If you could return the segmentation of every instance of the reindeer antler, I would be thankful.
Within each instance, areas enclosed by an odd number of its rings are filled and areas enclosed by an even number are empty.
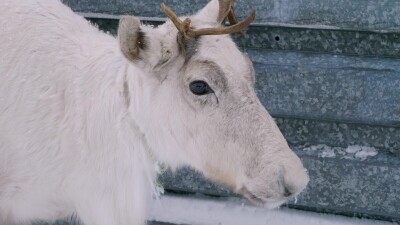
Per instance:
[[[218,22],[222,23],[228,18],[230,25],[234,25],[238,23],[238,21],[234,12],[233,7],[233,2],[234,4],[235,0],[219,0],[219,9]],[[243,30],[237,32],[241,34],[241,35],[245,35],[244,34]]]
[[[226,27],[218,28],[210,28],[194,29],[190,27],[191,19],[187,18],[182,22],[174,12],[167,6],[163,2],[161,5],[162,9],[171,20],[174,24],[178,30],[180,32],[187,38],[191,38],[200,36],[205,35],[215,35],[228,34],[233,33],[240,32],[250,24],[254,19],[256,14],[254,9],[250,14],[244,21],[238,23],[232,9],[232,5],[233,1],[231,0],[220,0],[220,9],[218,18],[218,22],[223,22],[227,17],[234,25]]]
[[[233,9],[232,10],[232,6],[235,0],[219,0],[219,12],[217,20],[219,23],[223,23],[227,17]]]

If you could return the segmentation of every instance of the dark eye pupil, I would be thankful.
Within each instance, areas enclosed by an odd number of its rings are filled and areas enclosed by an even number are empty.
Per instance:
[[[203,81],[195,81],[190,84],[190,89],[193,94],[198,95],[203,95],[208,93],[209,91],[209,87],[207,83]]]

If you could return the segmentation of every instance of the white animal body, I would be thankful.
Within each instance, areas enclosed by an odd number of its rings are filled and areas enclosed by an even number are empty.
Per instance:
[[[299,158],[291,151],[276,125],[257,99],[253,86],[254,74],[251,63],[237,48],[228,35],[215,35],[200,37],[183,45],[177,41],[178,31],[171,21],[157,28],[141,26],[135,17],[125,17],[120,21],[119,40],[100,31],[57,0],[1,0],[0,8],[0,225],[26,224],[39,220],[51,221],[75,214],[85,225],[138,225],[144,223],[147,210],[153,196],[155,178],[154,161],[159,160],[174,168],[183,165],[188,165],[204,173],[206,177],[223,183],[257,203],[269,207],[277,206],[300,192],[309,181]],[[217,27],[218,1],[214,0],[191,19],[196,27]],[[206,84],[207,93],[193,93],[201,89]]]

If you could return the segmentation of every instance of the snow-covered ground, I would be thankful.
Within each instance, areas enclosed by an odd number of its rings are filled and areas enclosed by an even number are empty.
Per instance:
[[[394,223],[345,217],[307,212],[284,208],[277,210],[269,210],[253,206],[239,199],[231,199],[223,201],[216,199],[209,199],[190,197],[174,196],[164,195],[154,206],[151,211],[150,220],[179,224],[202,225],[394,225]]]

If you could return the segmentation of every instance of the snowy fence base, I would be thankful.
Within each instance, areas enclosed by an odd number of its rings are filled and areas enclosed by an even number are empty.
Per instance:
[[[161,202],[155,204],[151,212],[150,219],[153,221],[164,221],[173,224],[219,225],[318,225],[322,224],[327,225],[393,225],[392,223],[386,222],[337,216],[300,211],[292,209],[269,210],[253,206],[242,199],[228,198],[219,199],[217,198],[211,198],[180,196],[165,196],[159,200]]]
[[[163,195],[154,205],[150,212],[148,225],[228,225],[321,225],[319,224],[329,225],[395,225],[393,223],[380,221],[339,216],[302,211],[284,208],[279,210],[270,210],[254,206],[243,199],[237,198],[220,198],[200,196]],[[79,225],[75,222],[59,221],[52,225]]]

